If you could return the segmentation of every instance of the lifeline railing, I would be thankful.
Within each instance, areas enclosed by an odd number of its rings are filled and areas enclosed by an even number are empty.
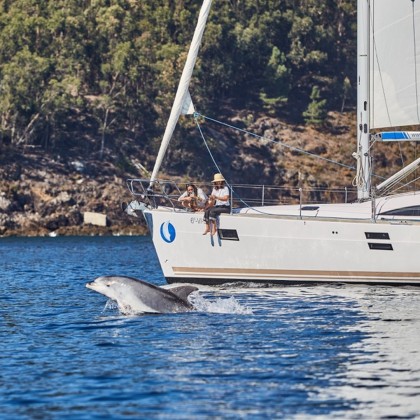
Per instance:
[[[343,203],[355,201],[357,198],[357,189],[353,188],[295,187],[291,188],[260,184],[261,185],[237,184],[229,185],[230,188],[232,208],[239,207],[268,206],[283,204],[300,204],[301,206],[309,204],[330,203]],[[155,208],[159,206],[172,207],[175,211],[183,208],[177,200],[186,187],[187,182],[168,180],[155,180],[153,187],[153,191],[150,190],[150,180],[134,178],[126,180],[129,191],[136,199],[150,206]],[[196,183],[197,187],[202,188],[207,195],[211,193],[212,185]]]

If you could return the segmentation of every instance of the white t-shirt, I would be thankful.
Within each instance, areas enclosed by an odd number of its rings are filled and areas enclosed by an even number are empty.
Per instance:
[[[216,200],[215,205],[229,206],[230,204],[229,198],[228,199],[227,201],[223,201],[218,199],[219,198],[227,196],[229,197],[229,193],[229,190],[227,186],[222,187],[224,188],[218,188],[220,189],[213,188],[212,192],[211,194],[216,197]]]
[[[207,196],[206,195],[201,188],[197,188],[197,203],[198,207],[204,207],[207,200]],[[185,191],[178,199],[178,201],[182,201],[182,199],[188,197],[191,193],[187,191]],[[193,192],[192,195],[194,195]]]

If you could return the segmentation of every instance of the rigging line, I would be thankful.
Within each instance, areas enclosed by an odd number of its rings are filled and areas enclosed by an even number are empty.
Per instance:
[[[210,121],[244,133],[260,139],[268,141],[291,149],[320,159],[326,161],[330,163],[336,164],[345,168],[353,170],[357,170],[355,166],[346,165],[336,161],[328,159],[292,146],[287,145],[281,142],[270,139],[264,137],[248,131],[217,120],[210,117],[205,116],[195,111],[194,117],[199,128],[202,137],[206,147],[212,159],[215,166],[221,174],[222,172],[218,167],[205,140],[202,132],[201,127],[198,122],[197,117],[201,117]],[[386,178],[382,176],[372,173],[372,177],[384,180]]]
[[[407,187],[414,183],[416,183],[416,181],[420,179],[420,177],[415,177],[414,179],[400,187],[395,191],[397,191],[402,188],[405,187]]]
[[[219,173],[222,173],[206,141],[202,130],[198,120],[200,116],[203,118],[237,130],[242,132],[247,133],[255,137],[264,138],[253,133],[247,131],[216,120],[209,117],[206,117],[195,111],[194,115],[194,119],[204,144],[212,160],[214,165]],[[266,215],[276,215],[274,213],[263,211],[256,207],[250,205],[241,198],[236,192],[231,184],[225,181],[227,186],[231,189],[232,195],[246,207],[253,210],[258,213]],[[378,175],[372,174],[372,178],[373,177],[384,179],[386,178]],[[331,162],[335,163],[334,161]]]
[[[252,206],[247,203],[237,194],[232,185],[231,185],[226,181],[225,181],[227,186],[228,186],[232,193],[238,201],[240,201],[244,206],[245,207],[253,210],[257,212],[258,213],[266,215],[275,215],[273,214],[268,212],[262,211],[259,209]],[[220,174],[221,173],[222,173],[214,158],[206,141],[200,125],[198,121],[198,116],[200,116],[200,114],[196,112],[194,115],[194,118],[199,131],[205,146],[212,160],[214,165]]]
[[[293,146],[288,145],[283,142],[258,135],[249,131],[217,120],[203,115],[199,113],[195,113],[205,119],[227,127],[241,132],[247,134],[256,138],[270,142],[300,153],[305,154],[309,156],[314,157],[327,162],[349,169],[355,170],[356,168],[353,166],[347,165],[315,154]]]
[[[383,190],[379,196],[382,197],[389,194],[390,190],[391,191],[394,193],[396,193],[403,188],[409,187],[411,184],[416,183],[416,181],[420,179],[420,177],[416,177],[416,178],[404,184],[402,184],[401,180],[399,180],[391,184]],[[395,186],[399,183],[401,183],[401,185],[397,187]]]
[[[358,130],[357,147],[357,152],[353,153],[353,157],[357,160],[356,169],[356,174],[352,182],[353,187],[362,188],[366,184],[365,181],[364,167],[361,162],[362,158],[361,152],[362,150],[362,134],[361,130]],[[360,122],[363,126],[363,114],[361,111],[360,116]],[[370,152],[372,145],[369,145],[368,151]]]
[[[399,148],[401,162],[401,166],[403,169],[404,165],[404,158],[403,156],[401,143],[398,144]]]
[[[206,141],[197,117],[200,115],[198,113],[194,113],[194,119],[195,121],[201,136],[205,146],[212,160],[214,165],[219,173],[222,173],[214,158]]]
[[[416,98],[416,107],[417,117],[420,124],[419,107],[418,88],[417,71],[417,67],[416,46],[416,35],[415,14],[415,0],[412,0],[412,15],[413,37],[413,51],[415,79],[415,83],[416,89],[415,88]]]
[[[368,149],[369,153],[370,152],[374,145],[378,140],[375,136],[373,140],[373,142],[371,139],[370,145]],[[372,135],[369,136],[372,138]]]
[[[357,169],[356,174],[353,180],[352,181],[352,186],[360,188],[363,186],[364,182],[364,173],[363,168],[361,164],[361,158],[360,153],[355,153],[354,156],[356,158],[357,162]]]
[[[222,172],[215,159],[206,141],[200,125],[198,119],[199,114],[198,113],[194,113],[194,119],[195,121],[205,146],[215,167],[219,173],[223,173]],[[238,200],[247,207],[250,207],[247,203],[243,201],[241,197],[239,197],[230,184],[226,181],[225,182],[227,186],[228,186],[231,191],[233,195],[235,195]]]

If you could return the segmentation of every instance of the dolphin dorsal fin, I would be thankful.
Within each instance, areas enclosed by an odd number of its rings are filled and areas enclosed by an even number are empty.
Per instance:
[[[193,286],[187,285],[180,285],[182,286],[177,286],[166,289],[180,298],[180,299],[184,300],[187,300],[188,296],[193,292],[199,290],[198,288]]]

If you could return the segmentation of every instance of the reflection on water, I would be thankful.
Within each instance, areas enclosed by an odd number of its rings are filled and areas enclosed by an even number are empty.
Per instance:
[[[338,396],[351,397],[358,401],[365,416],[376,418],[386,415],[390,417],[417,417],[420,413],[420,325],[419,289],[369,287],[358,300],[363,311],[369,319],[353,327],[365,332],[366,336],[362,342],[355,344],[354,348],[360,351],[360,355],[353,360],[346,362],[346,375],[347,385],[328,391]]]
[[[0,418],[256,418],[420,418],[420,289],[347,285],[297,286],[262,288],[257,285],[202,287],[195,298],[196,312],[147,316],[122,316],[114,305],[107,303],[106,298],[85,288],[85,283],[100,275],[121,274],[142,278],[160,285],[164,283],[149,238],[75,238],[19,239],[0,241],[0,256],[3,266],[0,276],[0,335],[3,356],[0,360]]]
[[[276,316],[285,316],[292,318],[290,329],[294,329],[298,325],[306,322],[308,318],[322,328],[324,332],[317,332],[318,338],[327,333],[328,325],[334,325],[334,340],[348,340],[351,336],[356,339],[340,349],[336,342],[332,346],[336,354],[327,361],[329,372],[321,372],[319,360],[317,376],[321,373],[322,379],[318,385],[328,382],[328,386],[319,386],[309,392],[308,399],[319,407],[322,403],[331,406],[332,401],[340,402],[336,412],[329,412],[330,416],[358,418],[418,418],[420,414],[420,288],[404,287],[336,285],[324,285],[307,287],[297,286],[272,287],[264,289],[257,285],[249,284],[238,290],[233,284],[223,291],[231,294],[251,293],[258,308],[273,309],[273,302],[282,307],[276,311]],[[352,314],[351,323],[347,323],[340,312],[345,306]],[[313,346],[308,345],[306,351],[314,351]],[[258,305],[257,300],[263,300],[263,304]],[[305,332],[311,334],[306,326]],[[277,304],[286,298],[281,305]],[[292,305],[288,299],[293,299]]]

